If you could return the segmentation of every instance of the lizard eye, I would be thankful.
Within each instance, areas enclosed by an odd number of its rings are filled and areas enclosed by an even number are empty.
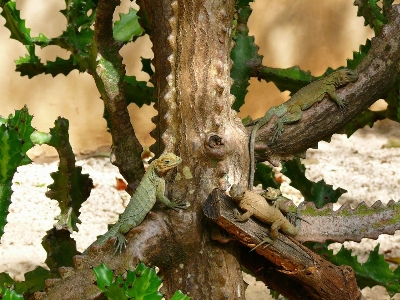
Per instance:
[[[163,163],[169,164],[170,162],[171,161],[167,159],[163,161],[165,162]]]

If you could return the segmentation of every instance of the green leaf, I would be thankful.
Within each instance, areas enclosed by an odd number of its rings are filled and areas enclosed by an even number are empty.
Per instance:
[[[2,1],[0,5],[3,9],[1,15],[5,18],[6,22],[5,27],[9,29],[11,33],[11,38],[16,40],[20,42],[25,45],[31,45],[35,44],[43,46],[48,45],[51,39],[46,38],[41,32],[38,37],[30,37],[30,29],[25,26],[25,20],[20,18],[20,11],[16,7],[16,2],[12,1]]]
[[[30,139],[30,135],[34,130],[31,124],[32,116],[29,115],[28,109],[25,106],[23,109],[15,111],[15,115],[10,115],[4,123],[2,120],[2,125],[0,125],[0,238],[4,232],[4,227],[6,223],[6,218],[8,214],[8,208],[10,203],[12,192],[11,188],[12,184],[12,179],[17,169],[17,167],[32,162],[26,155],[26,152],[34,146]]]
[[[30,135],[34,132],[34,128],[32,127],[31,122],[33,118],[29,113],[28,109],[25,105],[21,110],[16,110],[14,117],[9,119],[9,126],[17,130],[19,137],[20,141],[22,144],[21,150],[24,157],[20,163],[20,166],[31,163],[31,159],[26,155],[27,151],[31,149],[34,145],[30,139]]]
[[[357,283],[360,289],[367,287],[372,287],[378,285],[384,286],[388,292],[390,296],[400,292],[400,269],[398,268],[393,272],[390,268],[388,263],[385,261],[384,256],[379,254],[379,243],[370,253],[367,261],[363,265],[357,261],[357,256],[352,256],[352,251],[347,249],[343,246],[335,256],[332,250],[328,250],[326,246],[321,250],[317,252],[327,259],[328,259],[333,263],[337,265],[347,265],[353,268],[356,275]]]
[[[280,185],[275,179],[275,175],[273,170],[274,169],[269,166],[263,163],[258,163],[257,166],[254,176],[254,184],[255,186],[261,183],[263,189],[266,189],[267,187],[271,187],[279,189]]]
[[[250,2],[254,2],[254,0],[236,0],[236,6],[235,6],[237,10],[242,9],[240,8],[244,8],[250,5]]]
[[[191,298],[184,294],[179,290],[177,291],[176,291],[171,299],[172,300],[187,300],[191,299]]]
[[[299,66],[295,66],[290,68],[284,69],[266,67],[262,67],[260,73],[260,78],[265,80],[268,82],[273,82],[281,92],[288,90],[293,94],[303,87],[311,83],[317,77],[312,76],[309,71],[304,71],[299,68]]]
[[[43,248],[47,251],[47,257],[45,261],[46,264],[49,268],[51,273],[57,277],[59,267],[73,267],[73,256],[80,254],[76,249],[76,241],[70,237],[70,232],[67,230],[60,230],[55,228],[51,228],[43,238],[42,243]]]
[[[11,198],[12,192],[11,188],[12,184],[12,179],[18,167],[24,156],[22,153],[22,144],[19,139],[18,133],[14,128],[9,128],[5,125],[1,125],[0,128],[0,238],[4,232],[4,227],[7,222],[8,209],[11,202]]]
[[[95,9],[97,5],[97,1],[87,0],[65,0],[66,5],[66,9],[60,12],[66,17],[68,25],[74,26],[77,30],[80,27],[90,27],[93,23],[95,19],[96,13]]]
[[[43,290],[45,286],[45,280],[51,277],[50,272],[49,270],[42,268],[44,267],[37,266],[35,269],[24,274],[25,280],[26,281],[19,282],[17,281],[14,283],[16,292],[23,294],[26,296],[33,296],[34,293]],[[0,281],[1,283],[1,278]]]
[[[20,72],[22,77],[23,76],[27,76],[30,78],[43,73],[45,72],[45,67],[42,62],[41,64],[40,58],[35,54],[35,46],[33,45],[29,45],[31,46],[26,46],[27,49],[29,54],[27,54],[23,57],[21,57],[17,60],[15,61],[16,65],[16,71]]]
[[[80,214],[79,210],[83,202],[88,198],[93,187],[93,183],[87,174],[81,174],[82,168],[75,166],[75,157],[70,144],[68,131],[69,123],[66,119],[59,117],[55,122],[55,127],[49,130],[52,137],[48,145],[53,146],[59,154],[60,160],[58,171],[50,174],[54,181],[54,183],[48,186],[49,190],[45,193],[48,198],[58,200],[61,211],[60,215],[57,217],[58,221],[55,228],[64,228],[71,232],[78,231],[76,224],[81,222],[78,218]]]
[[[153,96],[154,92],[154,87],[149,87],[146,82],[142,81],[137,81],[135,76],[124,76],[124,88],[127,104],[134,103],[140,107],[142,107],[144,104],[149,105],[153,102],[156,102],[156,98]]]
[[[154,74],[154,72],[151,66],[151,59],[148,59],[141,57],[142,67],[142,71],[146,73],[150,76],[150,79]]]
[[[33,44],[32,40],[30,36],[30,29],[25,26],[25,20],[20,18],[20,11],[16,7],[16,2],[12,1],[8,1],[10,2],[5,3],[3,7],[1,14],[6,20],[5,27],[9,29],[11,33],[11,38],[16,40],[20,42],[25,45],[31,45]]]
[[[388,104],[387,110],[386,117],[397,122],[400,122],[400,76],[398,76],[394,85],[389,92],[385,100]]]
[[[96,267],[93,268],[93,271],[96,277],[96,280],[98,288],[103,292],[105,292],[108,286],[112,285],[114,275],[113,271],[107,267],[103,262],[100,266]]]
[[[75,64],[81,59],[88,56],[90,46],[93,42],[94,32],[91,28],[96,16],[96,12],[97,0],[96,2],[89,0],[65,0],[66,4],[66,9],[60,12],[66,17],[67,23],[67,27],[60,37],[54,40],[53,43],[59,45],[59,46],[72,52],[75,58],[74,63]]]
[[[361,16],[364,17],[364,25],[366,26],[368,25],[375,30],[375,35],[379,35],[382,29],[382,26],[387,23],[387,19],[385,15],[381,12],[382,10],[377,4],[380,0],[355,0],[354,5],[358,6],[357,16]]]
[[[2,288],[0,285],[0,299],[5,300],[22,300],[24,299],[23,295],[21,295],[17,293],[13,290],[6,288]]]
[[[129,282],[132,282],[132,288],[126,290],[126,295],[131,298],[136,299],[153,299],[155,300],[162,299],[162,294],[158,290],[162,282],[162,281],[157,275],[154,268],[150,268],[146,266],[142,263],[139,263],[135,270],[130,274],[127,275],[127,279],[129,275]],[[126,287],[129,287],[128,278],[126,282]]]
[[[345,134],[349,137],[357,130],[366,126],[367,125],[371,128],[376,121],[385,119],[386,117],[386,110],[380,111],[372,111],[368,109],[349,122],[345,125],[344,130]]]
[[[120,20],[114,23],[113,32],[113,36],[115,40],[123,42],[135,41],[138,37],[142,36],[144,32],[138,21],[140,19],[137,15],[137,11],[131,7],[127,14],[120,14]]]
[[[106,267],[106,265],[102,264],[98,267],[93,268],[93,270],[97,279],[97,285],[102,292],[110,299],[125,299],[148,300],[158,300],[162,299],[162,295],[158,290],[162,281],[156,274],[154,268],[149,268],[142,263],[139,263],[134,271],[127,270],[125,279],[120,274],[114,278],[113,271]]]
[[[244,100],[247,93],[247,88],[249,85],[249,80],[256,66],[262,65],[262,57],[258,53],[258,47],[254,42],[254,37],[248,35],[249,31],[247,24],[249,18],[252,11],[248,3],[252,1],[239,1],[236,5],[238,16],[237,20],[236,33],[233,38],[235,45],[232,50],[230,56],[233,61],[233,64],[230,75],[234,81],[229,92],[237,98],[231,107],[237,111],[239,111],[240,107],[244,104]]]
[[[348,59],[347,62],[347,68],[354,70],[355,70],[367,54],[371,47],[371,42],[368,38],[365,44],[366,45],[360,45],[359,50],[360,48],[359,52],[353,52],[353,59]]]
[[[74,58],[72,54],[67,60],[63,59],[57,56],[55,62],[49,61],[48,60],[45,66],[45,74],[50,74],[54,77],[58,75],[58,74],[62,74],[66,77],[70,72],[74,70],[78,70],[81,71],[78,65],[74,62]]]
[[[290,161],[282,163],[283,164],[283,168],[281,172],[285,175],[290,178],[291,182],[290,185],[299,190],[304,197],[306,201],[313,201],[317,208],[321,207],[328,203],[336,203],[338,199],[341,195],[347,191],[341,188],[335,190],[332,186],[325,183],[324,180],[320,180],[319,182],[315,183],[307,179],[305,175],[305,166],[301,163],[299,158],[296,158]]]
[[[80,31],[73,27],[68,25],[66,31],[64,31],[60,38],[61,40],[64,39],[67,41],[68,45],[73,48],[72,50],[74,53],[74,64],[77,63],[76,57],[87,57],[89,54],[89,46],[93,43],[94,31],[90,28],[81,28]],[[70,50],[72,49],[67,49]]]

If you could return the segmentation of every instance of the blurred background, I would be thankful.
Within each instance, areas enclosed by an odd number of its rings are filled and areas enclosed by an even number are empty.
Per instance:
[[[270,67],[287,68],[298,64],[303,70],[310,70],[315,77],[323,74],[328,67],[336,68],[346,64],[346,59],[352,57],[352,51],[358,51],[360,45],[373,36],[373,31],[368,27],[364,27],[362,18],[357,17],[357,7],[353,6],[352,1],[344,0],[327,1],[311,0],[294,1],[290,0],[259,0],[252,4],[253,12],[249,20],[250,34],[255,36],[255,41],[260,47],[259,53],[264,56],[263,64]],[[74,152],[78,155],[93,153],[102,149],[108,149],[111,144],[111,138],[106,129],[106,121],[102,118],[103,105],[91,75],[74,71],[67,76],[59,75],[54,78],[50,75],[40,75],[30,79],[21,76],[15,70],[15,60],[27,53],[26,49],[18,42],[9,38],[10,32],[4,26],[5,20],[0,16],[0,115],[6,116],[27,103],[30,113],[34,114],[33,126],[40,131],[48,132],[57,117],[62,116],[70,121],[70,139]],[[65,25],[65,18],[59,11],[65,7],[65,1],[61,0],[17,0],[17,8],[21,10],[21,17],[26,20],[26,26],[31,28],[31,35],[36,36],[41,33],[48,37],[55,37],[61,34]],[[269,107],[285,102],[290,97],[288,92],[280,93],[273,83],[260,82],[256,79],[252,79],[246,101],[240,112],[241,118],[249,115],[254,118],[261,117]],[[123,47],[120,52],[127,67],[127,75],[135,75],[140,80],[149,80],[148,74],[140,71],[141,67],[140,57],[152,58],[151,41],[145,36]],[[155,127],[150,118],[157,113],[151,106],[144,106],[140,109],[132,103],[129,107],[131,120],[139,140],[143,146],[150,146],[154,141],[148,133]],[[44,49],[37,48],[37,54],[43,62],[47,60],[54,61],[57,55],[67,60],[70,54],[56,46],[51,46]],[[30,157],[43,158],[50,158],[56,155],[54,148],[43,146],[36,146],[30,153]],[[130,5],[135,6],[128,0],[123,0],[121,5],[114,15],[115,20],[119,18],[119,13],[127,13]]]

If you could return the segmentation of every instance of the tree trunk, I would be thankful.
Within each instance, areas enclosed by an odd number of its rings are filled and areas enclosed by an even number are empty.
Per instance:
[[[244,299],[244,287],[240,266],[238,262],[239,254],[237,244],[230,243],[225,245],[212,241],[210,230],[215,225],[207,222],[202,213],[203,204],[213,189],[218,187],[224,190],[234,183],[247,183],[248,158],[247,142],[247,133],[231,107],[234,97],[230,95],[231,80],[230,76],[231,62],[230,58],[232,22],[234,13],[234,0],[223,1],[197,0],[147,0],[139,2],[141,9],[146,11],[150,19],[151,40],[153,44],[155,74],[152,79],[156,87],[158,101],[156,107],[159,113],[155,121],[157,128],[152,134],[158,140],[153,150],[157,155],[163,152],[174,152],[184,160],[174,181],[168,183],[169,197],[173,199],[180,199],[188,202],[191,206],[184,212],[169,214],[169,218],[171,234],[179,248],[179,255],[175,255],[169,266],[161,265],[160,272],[164,280],[163,291],[168,299],[178,289],[197,299]]]

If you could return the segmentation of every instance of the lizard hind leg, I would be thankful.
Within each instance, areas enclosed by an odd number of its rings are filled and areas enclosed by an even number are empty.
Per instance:
[[[284,223],[286,219],[279,219],[272,223],[270,230],[270,235],[272,239],[272,240],[276,240],[276,239],[278,236],[278,232],[280,228],[281,228]],[[283,215],[282,218],[284,218]]]
[[[300,106],[294,106],[289,108],[287,112],[281,117],[278,119],[277,123],[277,127],[276,129],[271,143],[274,143],[282,133],[284,129],[284,124],[292,123],[297,121],[301,119],[302,115],[302,111]]]

